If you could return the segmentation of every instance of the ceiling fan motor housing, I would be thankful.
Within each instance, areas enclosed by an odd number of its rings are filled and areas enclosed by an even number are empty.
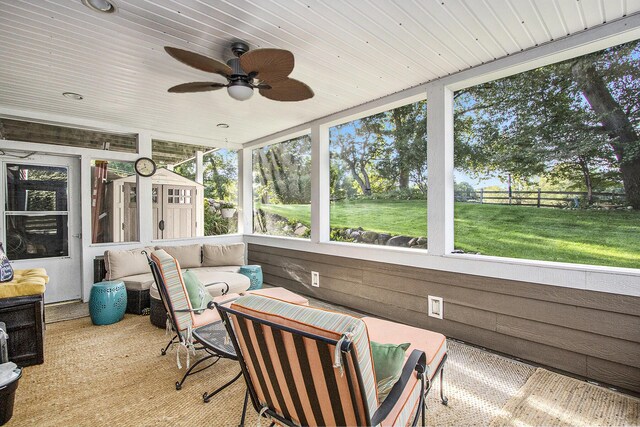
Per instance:
[[[231,49],[233,53],[236,57],[239,57],[243,54],[249,51],[249,45],[243,42],[235,42],[231,44]]]
[[[232,70],[232,72],[231,77],[238,76],[246,77],[247,73],[241,67],[239,58],[233,58],[229,60],[228,59],[227,64]]]

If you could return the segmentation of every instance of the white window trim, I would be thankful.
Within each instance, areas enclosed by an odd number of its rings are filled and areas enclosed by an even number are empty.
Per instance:
[[[452,254],[454,238],[453,221],[453,91],[458,90],[576,57],[640,38],[640,14],[631,16],[579,33],[439,79],[252,141],[243,146],[249,150],[293,138],[311,130],[314,153],[312,173],[312,208],[311,240],[259,235],[245,232],[245,242],[330,255],[484,276],[532,283],[634,296],[640,296],[640,269],[575,264],[468,254]],[[426,94],[429,99],[428,116],[429,160],[429,194],[430,206],[428,210],[429,250],[425,251],[329,241],[328,155],[328,128],[333,126],[424,99]]]

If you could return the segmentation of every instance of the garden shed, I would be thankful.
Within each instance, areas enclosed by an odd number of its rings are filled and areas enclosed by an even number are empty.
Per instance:
[[[177,174],[165,168],[159,168],[152,178],[153,222],[153,239],[173,239],[203,236],[204,224],[204,196],[203,185]],[[105,208],[110,211],[108,217],[111,218],[114,241],[130,241],[129,233],[137,232],[137,201],[136,176],[132,175],[115,180],[108,184],[107,193],[110,197]]]

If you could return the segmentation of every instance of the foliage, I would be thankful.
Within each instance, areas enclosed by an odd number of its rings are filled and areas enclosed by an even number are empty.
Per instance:
[[[284,204],[297,203],[309,203],[311,199],[311,143],[309,135],[253,150],[254,196],[259,202],[266,203],[280,203]]]
[[[472,185],[467,182],[460,183],[454,183],[454,193],[456,201],[466,201],[476,199],[476,194],[475,190]]]
[[[353,183],[351,187],[356,189],[359,195],[372,196],[377,193],[391,191],[395,189],[404,190],[417,187],[426,197],[427,182],[426,111],[426,101],[413,103],[337,126],[330,129],[331,166],[334,171],[339,171],[344,175],[349,172]],[[332,186],[332,196],[337,199],[342,197],[340,192],[345,186]]]
[[[210,197],[219,200],[225,200],[232,201],[237,198],[238,162],[238,156],[236,151],[221,149],[207,154],[203,157],[204,169],[205,197]]]
[[[456,166],[477,176],[494,172],[510,173],[515,180],[527,180],[541,176],[578,183],[589,193],[622,181],[630,201],[636,208],[640,208],[640,145],[638,135],[640,128],[640,40],[571,60],[547,66],[464,90],[455,94]]]
[[[205,222],[204,230],[205,236],[228,234],[230,233],[230,228],[229,226],[230,222],[227,218],[223,218],[220,213],[213,208],[210,203],[208,199],[204,199],[204,224]]]

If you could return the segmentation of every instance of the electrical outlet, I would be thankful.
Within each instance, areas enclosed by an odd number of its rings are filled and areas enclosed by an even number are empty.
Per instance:
[[[444,312],[443,298],[429,295],[428,298],[428,316],[440,319],[443,319],[443,310]]]
[[[320,287],[319,282],[320,277],[318,272],[313,271],[311,272],[312,276],[312,281],[311,283],[313,287]]]

